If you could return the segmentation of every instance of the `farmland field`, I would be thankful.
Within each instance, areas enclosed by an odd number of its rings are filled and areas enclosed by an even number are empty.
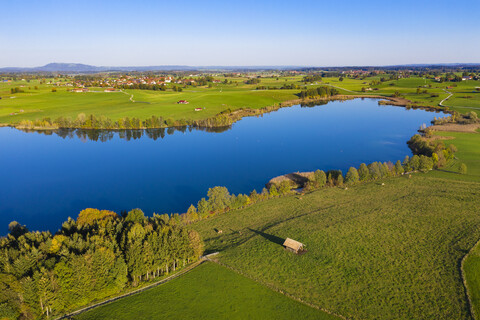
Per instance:
[[[319,319],[332,320],[338,318],[290,299],[260,285],[221,266],[207,262],[180,278],[146,291],[97,308],[74,317],[76,319],[172,319],[292,319],[301,314],[302,319]]]
[[[297,85],[301,88],[313,88],[322,85],[330,85],[336,87],[341,94],[357,94],[390,96],[397,91],[417,105],[435,106],[448,95],[445,91],[446,86],[453,86],[449,89],[454,95],[443,104],[455,110],[466,112],[480,108],[480,92],[474,89],[480,86],[480,81],[466,81],[458,83],[438,83],[432,80],[415,77],[387,81],[369,85],[373,81],[378,81],[381,77],[370,77],[362,80],[346,78],[342,81],[337,78],[325,77],[322,82],[303,83],[301,75],[291,77],[276,77],[262,78],[260,84],[244,84],[248,77],[222,78],[231,81],[227,84],[217,83],[212,86],[186,86],[182,92],[166,91],[138,90],[127,89],[122,92],[103,92],[104,88],[90,88],[90,92],[81,93],[69,92],[72,87],[61,85],[40,84],[39,80],[4,82],[0,82],[0,123],[8,124],[17,123],[22,120],[33,120],[47,118],[55,119],[61,116],[74,119],[81,113],[107,117],[116,120],[125,117],[149,118],[153,115],[176,120],[185,119],[203,119],[214,116],[225,110],[256,108],[277,105],[282,102],[297,99],[300,89],[255,90],[259,85],[279,88],[284,85]],[[177,104],[178,100],[186,100],[191,103],[185,105]],[[11,88],[18,88],[24,92],[10,93]],[[372,91],[362,92],[362,87],[371,88]],[[202,112],[195,112],[194,108],[202,108]],[[415,92],[419,87],[423,90],[419,93]],[[57,92],[51,92],[54,87]]]
[[[456,181],[448,179],[431,177],[427,175],[414,175],[411,179],[393,178],[385,181],[385,186],[375,183],[370,183],[345,190],[336,188],[317,191],[301,197],[293,196],[265,202],[245,210],[228,213],[199,223],[194,226],[204,236],[208,251],[221,251],[220,261],[245,273],[262,283],[271,284],[290,294],[349,318],[362,319],[469,319],[468,307],[458,266],[459,261],[480,237],[480,222],[479,209],[480,183]],[[293,255],[282,248],[281,243],[287,236],[306,244],[308,252],[301,256]],[[215,229],[224,230],[222,235],[215,234]]]

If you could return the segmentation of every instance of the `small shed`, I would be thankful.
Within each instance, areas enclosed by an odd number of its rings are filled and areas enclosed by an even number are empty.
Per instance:
[[[299,253],[303,251],[304,251],[304,244],[301,243],[295,240],[288,238],[284,241],[283,245],[285,248],[285,249],[293,252],[298,254]]]

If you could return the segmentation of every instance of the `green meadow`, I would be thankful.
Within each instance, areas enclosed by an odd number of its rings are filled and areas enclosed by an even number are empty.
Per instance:
[[[234,110],[242,108],[257,108],[276,105],[282,102],[298,99],[299,89],[275,90],[256,90],[256,86],[282,87],[280,86],[294,84],[308,88],[323,85],[336,86],[341,94],[357,94],[390,96],[397,91],[415,104],[435,106],[448,95],[444,90],[446,86],[457,86],[447,90],[455,94],[443,104],[463,113],[480,108],[480,92],[474,89],[480,86],[480,81],[471,80],[454,83],[439,83],[421,78],[405,78],[383,82],[370,86],[371,81],[379,80],[380,76],[372,77],[362,80],[346,78],[342,81],[337,78],[329,77],[323,78],[323,82],[304,84],[300,75],[292,77],[279,77],[261,78],[260,84],[244,84],[245,78],[226,78],[231,84],[216,83],[211,86],[187,86],[182,92],[141,90],[124,90],[124,92],[103,93],[103,88],[90,88],[90,92],[81,93],[67,92],[73,87],[58,86],[56,92],[52,92],[53,85],[40,84],[38,80],[24,81],[17,81],[9,83],[0,82],[0,123],[9,124],[16,123],[22,120],[33,120],[47,118],[55,119],[61,116],[75,119],[79,113],[102,115],[115,120],[125,117],[145,119],[154,115],[176,120],[185,119],[203,119],[211,117],[225,110]],[[24,92],[11,94],[9,89],[19,87]],[[177,100],[189,100],[189,104],[177,104]],[[428,92],[415,93],[418,87]],[[362,87],[373,89],[362,93]],[[202,111],[195,111],[194,108],[202,108]],[[135,102],[130,101],[131,95]]]
[[[333,188],[313,192],[302,197],[294,196],[268,201],[242,211],[234,212],[203,221],[194,226],[206,240],[207,250],[222,252],[218,258],[221,262],[236,269],[261,283],[273,286],[293,296],[351,319],[469,319],[468,305],[458,265],[465,254],[480,237],[480,220],[479,211],[480,183],[432,177],[414,174],[411,179],[395,178],[384,181],[385,185],[370,183],[347,189]],[[281,244],[287,236],[306,244],[308,252],[299,256],[284,250]],[[223,234],[216,234],[215,229],[221,229]]]
[[[276,319],[296,319],[300,314],[302,319],[317,319],[332,320],[338,318],[290,299],[228,269],[208,261],[181,277],[146,291],[94,309],[74,317],[74,319],[143,319]]]

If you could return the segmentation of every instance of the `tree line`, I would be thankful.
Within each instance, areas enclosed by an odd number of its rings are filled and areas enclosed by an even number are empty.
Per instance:
[[[161,91],[165,91],[169,88],[164,84],[149,84],[135,83],[131,85],[122,84],[124,85],[116,85],[113,87],[120,89],[133,89],[146,90]],[[175,92],[181,92],[183,91],[182,87],[174,85],[170,88]]]
[[[190,126],[199,127],[223,127],[231,125],[234,121],[228,114],[220,113],[212,117],[198,120],[182,119],[177,119],[169,118],[165,119],[161,116],[157,116],[153,115],[145,120],[135,117],[124,117],[117,120],[113,120],[103,115],[99,116],[92,114],[87,116],[81,112],[75,119],[61,116],[55,119],[47,117],[42,119],[30,120],[21,120],[15,126],[21,129],[33,129],[37,128],[56,129],[65,128],[88,129],[128,130],[133,129],[153,129]]]
[[[280,87],[276,86],[258,86],[257,85],[256,90],[283,90],[300,89],[300,86],[296,84],[285,84]]]
[[[412,157],[406,156],[403,161],[398,160],[395,164],[391,162],[373,162],[369,164],[362,163],[359,168],[351,167],[345,175],[339,170],[332,170],[325,172],[321,170],[316,170],[303,185],[298,185],[290,180],[284,180],[277,184],[273,183],[259,193],[254,189],[249,195],[243,194],[235,195],[230,193],[226,187],[217,186],[208,190],[206,198],[202,198],[196,205],[191,205],[186,213],[181,215],[183,221],[189,223],[207,218],[214,215],[246,207],[261,201],[291,194],[293,188],[303,187],[305,191],[309,191],[326,187],[342,187],[356,184],[362,182],[374,181],[384,178],[397,176],[416,171],[425,172],[444,167],[449,160],[453,159],[457,149],[452,143],[447,147],[442,141],[434,142],[428,142],[423,136],[415,135],[409,140],[408,144],[414,154]],[[467,169],[465,164],[460,164],[460,172],[465,174]]]
[[[36,319],[64,313],[96,301],[118,294],[126,289],[167,274],[199,258],[203,252],[203,243],[198,233],[183,224],[179,215],[155,215],[147,218],[139,208],[118,216],[115,212],[104,210],[86,209],[81,212],[76,220],[69,218],[54,236],[49,232],[29,232],[26,227],[14,222],[9,225],[10,233],[5,237],[0,238],[0,319]]]
[[[302,90],[298,95],[301,99],[308,98],[323,97],[327,97],[334,96],[339,94],[338,90],[332,87],[322,86],[319,87],[306,89],[307,90]]]

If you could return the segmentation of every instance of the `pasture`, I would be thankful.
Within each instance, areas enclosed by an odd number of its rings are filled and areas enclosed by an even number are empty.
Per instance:
[[[468,305],[458,265],[464,255],[480,237],[480,220],[479,212],[480,183],[457,181],[417,173],[410,179],[392,178],[385,181],[385,185],[369,183],[347,189],[333,188],[316,191],[301,197],[293,196],[267,201],[247,209],[229,213],[199,222],[194,227],[202,234],[208,251],[222,251],[218,259],[223,263],[247,274],[261,283],[268,284],[318,306],[352,319],[469,319]],[[281,244],[287,236],[306,244],[308,253],[298,256],[284,250]],[[215,229],[223,230],[222,234],[216,234]]]
[[[79,320],[98,319],[180,319],[293,319],[301,315],[301,319],[310,319],[333,320],[338,318],[290,299],[232,271],[208,261],[181,277],[159,286],[140,293],[94,309],[74,317]]]
[[[469,80],[457,83],[438,83],[432,80],[415,77],[386,81],[371,85],[372,81],[381,79],[377,77],[369,77],[363,80],[346,78],[342,81],[335,77],[324,77],[322,82],[302,83],[302,76],[292,76],[290,77],[271,77],[261,78],[260,84],[244,84],[248,78],[243,77],[225,78],[229,83],[216,83],[205,86],[186,86],[182,92],[167,91],[137,90],[127,89],[122,92],[103,92],[103,88],[90,88],[90,92],[79,93],[67,91],[73,88],[62,85],[41,84],[39,80],[4,82],[0,82],[0,123],[8,124],[17,123],[22,120],[33,120],[45,118],[55,119],[61,116],[74,119],[81,113],[107,117],[115,121],[124,117],[135,117],[143,120],[154,115],[175,120],[186,119],[203,119],[211,117],[225,110],[235,110],[241,108],[257,108],[276,105],[282,102],[298,99],[299,89],[256,90],[257,86],[276,87],[293,84],[306,88],[328,85],[335,86],[341,94],[390,95],[397,91],[415,104],[435,106],[449,95],[443,90],[448,86],[454,86],[449,91],[455,94],[443,104],[463,113],[480,108],[480,92],[474,89],[480,86],[480,81]],[[10,93],[11,88],[18,88],[24,92]],[[188,100],[189,104],[176,104],[180,100]],[[373,89],[362,93],[362,87]],[[415,92],[420,86],[422,93]],[[202,111],[195,111],[194,108],[202,108]],[[51,92],[54,87],[57,92]]]

